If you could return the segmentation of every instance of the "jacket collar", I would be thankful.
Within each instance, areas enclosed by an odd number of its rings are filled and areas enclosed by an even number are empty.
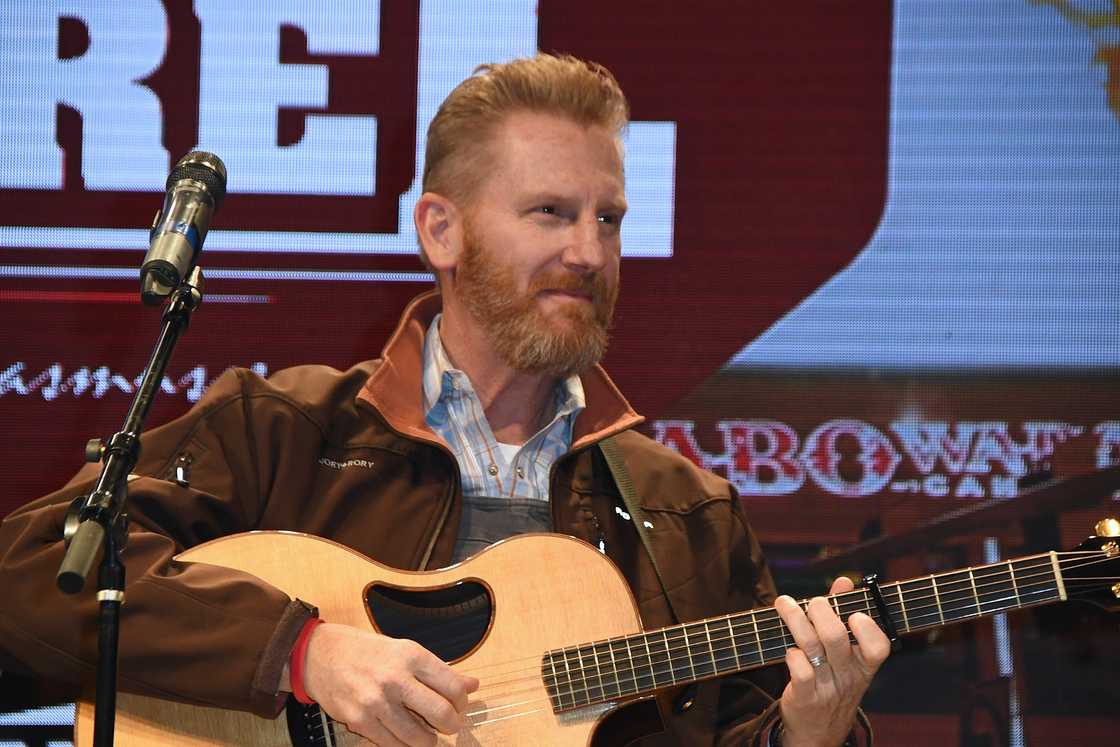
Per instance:
[[[357,396],[379,411],[391,427],[407,437],[442,444],[442,440],[425,423],[422,385],[423,347],[426,330],[442,305],[438,291],[433,290],[417,296],[406,307],[398,325],[383,349],[380,363]],[[640,424],[645,419],[635,412],[601,367],[597,365],[580,376],[586,399],[586,408],[577,417],[573,434],[573,451]]]

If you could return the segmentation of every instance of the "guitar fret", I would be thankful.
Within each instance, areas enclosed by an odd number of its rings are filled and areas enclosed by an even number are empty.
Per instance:
[[[1020,570],[1027,573],[1019,578],[1026,583],[1020,584],[1020,591],[1023,597],[1024,605],[1031,605],[1062,598],[1063,586],[1054,572],[1049,555],[1020,559]]]
[[[941,624],[944,625],[945,619],[935,576],[931,576],[930,578],[933,594]]]
[[[587,688],[587,697],[589,703],[606,701],[602,683],[602,674],[597,653],[593,645],[590,650],[595,669],[595,675],[598,680],[598,695],[595,694],[589,681]],[[583,657],[581,653],[580,658],[582,665]]]
[[[579,667],[578,647],[564,651],[563,666],[572,700],[572,707],[576,707],[585,704],[586,686],[580,682],[582,674]],[[573,660],[573,654],[576,654]]]
[[[689,680],[689,674],[683,670],[686,665],[691,672],[691,657],[688,651],[687,642],[687,638],[682,635],[682,639],[685,643],[684,650],[687,660],[679,656],[679,649],[675,651],[666,631],[666,642],[671,675],[673,684]],[[681,672],[678,676],[678,663],[681,667]]]
[[[775,661],[783,657],[785,650],[796,645],[791,633],[775,609],[759,610],[760,615],[765,613],[767,617],[762,621],[766,624],[774,623],[773,633],[767,633],[764,646],[758,630],[758,620],[756,617],[756,636],[759,640],[760,655],[763,662]],[[772,648],[776,642],[778,651],[768,650],[768,646]]]
[[[707,622],[701,622],[693,625],[696,642],[694,667],[697,677],[704,677],[716,673],[716,664],[714,650],[711,645],[709,628]]]
[[[593,645],[592,650],[595,655],[597,666],[599,666],[600,652],[602,653],[602,667],[610,667],[605,676],[600,670],[600,681],[603,692],[603,698],[607,700],[619,697],[620,691],[617,675],[617,667],[615,663],[613,651],[609,641]]]
[[[651,676],[653,680],[654,687],[660,687],[673,684],[673,680],[668,651],[666,643],[667,639],[662,631],[659,641],[656,632],[645,635],[646,646],[650,656],[651,666]]]
[[[714,673],[719,671],[715,650],[712,643],[710,629],[708,624],[704,622],[704,631],[712,661],[712,666]]]
[[[576,648],[575,669],[577,673],[577,683],[580,696],[577,700],[578,705],[586,705],[592,702],[590,674],[589,667],[585,664],[584,657],[584,652],[582,648]]]
[[[678,650],[683,650],[685,656],[681,661],[683,665],[687,666],[687,673],[683,669],[680,679],[686,682],[696,679],[696,674],[691,647],[688,635],[687,626],[682,626],[678,629],[680,634],[680,640],[683,644],[683,648],[679,646]]]
[[[971,567],[967,569],[972,590],[972,594],[975,601],[974,602],[976,609],[976,615],[978,616],[982,614],[980,606],[980,599],[975,579],[974,571]]]
[[[562,693],[559,686],[559,678],[556,670],[555,657],[550,653],[547,658],[552,674],[553,685],[556,694],[554,707],[560,709],[564,708]]]
[[[656,669],[649,643],[649,636],[643,633],[641,637],[645,650],[645,656],[648,663],[648,684],[644,684],[640,686],[640,691],[644,691],[651,690],[657,687],[656,673]]]
[[[633,685],[633,691],[630,693],[623,693],[626,694],[633,694],[641,691],[640,690],[637,679],[637,667],[634,661],[628,638],[623,638],[622,641],[626,648],[626,654],[630,669],[630,675]]]
[[[622,685],[619,673],[618,664],[615,656],[614,643],[609,640],[605,645],[610,658],[611,663],[614,695],[616,697],[621,696],[622,692]]]
[[[582,668],[580,652],[578,647],[565,653],[565,666],[572,695],[573,707],[588,704],[586,676]],[[572,654],[576,655],[574,660]]]
[[[662,631],[662,643],[664,647],[664,662],[666,666],[665,673],[668,677],[667,682],[669,684],[675,684],[676,680],[673,670],[672,661],[672,655],[670,649],[668,636],[666,631]]]
[[[575,684],[572,678],[571,671],[569,664],[569,654],[566,650],[564,654],[564,668],[568,683],[569,693],[572,700],[571,706],[576,707],[577,703],[575,695]]]
[[[622,637],[613,640],[612,647],[615,651],[616,656],[620,668],[616,668],[616,675],[620,691],[622,695],[633,694],[627,692],[627,689],[632,688],[635,681],[635,667],[629,651],[629,643],[627,637]],[[628,677],[630,684],[625,683]]]
[[[615,684],[619,696],[625,695],[627,686],[625,680],[627,676],[632,677],[633,675],[632,666],[627,673],[626,659],[624,650],[625,646],[625,638],[608,640],[608,647],[611,653]]]
[[[977,615],[977,604],[969,579],[970,568],[960,571],[937,574],[941,580],[937,588],[945,623],[969,619]]]
[[[662,631],[662,636],[665,652],[665,662],[667,666],[668,682],[670,684],[675,684],[677,680],[676,679],[673,667],[673,661],[670,643],[667,632],[664,628]]]
[[[752,617],[748,614],[735,615],[735,619],[732,622],[733,635],[736,643],[736,649],[738,652],[741,662],[745,662],[745,666],[752,666],[755,662],[752,651],[753,647],[749,639],[752,630],[746,626]]]
[[[729,639],[731,643],[732,653],[735,663],[735,668],[741,670],[743,665],[738,652],[737,644],[735,638],[735,632],[732,620],[729,616],[727,620]]]
[[[703,633],[704,637],[708,638],[708,651],[711,655],[711,670],[713,674],[719,673],[719,662],[716,658],[716,647],[711,644],[711,628],[709,623],[703,623]]]
[[[685,644],[691,675],[691,679],[696,679],[704,675],[702,672],[698,672],[696,665],[696,660],[693,651],[693,645],[689,628],[691,626],[685,625],[682,629],[682,636]]]
[[[894,587],[898,596],[899,604],[903,625],[907,633],[911,630],[907,614],[906,607],[903,596],[901,584],[895,584]]]
[[[1009,562],[1007,565],[1014,593],[1016,600],[1017,606],[1022,607],[1023,605],[1018,586],[1015,574],[1014,562]]]
[[[980,615],[990,614],[1018,606],[1018,596],[1014,586],[1014,580],[1008,564],[1001,563],[979,569],[976,584],[980,601],[979,610]],[[985,570],[992,571],[985,574]]]
[[[610,646],[604,643],[598,643],[591,647],[591,651],[595,653],[596,664],[599,668],[599,683],[603,691],[603,699],[608,700],[618,697],[617,684],[610,675],[614,667],[614,654],[610,653]]]

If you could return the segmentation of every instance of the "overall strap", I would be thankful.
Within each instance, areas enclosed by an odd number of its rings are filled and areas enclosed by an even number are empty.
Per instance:
[[[628,512],[649,558],[674,618],[679,622],[679,617],[673,609],[671,600],[648,530],[653,524],[647,520],[645,512],[639,502],[632,479],[621,450],[613,438],[606,438],[599,442],[598,446],[605,459]]]

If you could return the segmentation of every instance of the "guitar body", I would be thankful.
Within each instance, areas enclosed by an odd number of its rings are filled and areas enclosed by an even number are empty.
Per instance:
[[[467,727],[454,737],[440,736],[439,745],[474,746],[587,745],[611,728],[603,722],[618,706],[612,702],[555,714],[541,672],[542,654],[552,649],[641,631],[641,623],[630,590],[616,567],[590,545],[561,534],[528,534],[500,542],[459,565],[438,571],[412,572],[391,569],[334,542],[299,533],[269,531],[236,535],[211,541],[180,554],[178,560],[214,564],[250,573],[287,593],[316,605],[325,621],[417,640],[447,659],[457,669],[481,678],[480,690],[470,696]],[[125,693],[118,694],[115,744],[125,747],[164,745],[251,745],[286,747],[293,744],[286,718],[271,720],[240,712],[194,706]],[[92,745],[94,707],[91,702],[80,702],[75,727],[75,745]],[[358,745],[361,741],[338,726],[327,744]],[[403,635],[415,627],[423,636]],[[661,727],[655,717],[647,732]],[[420,624],[409,615],[423,614]],[[219,665],[213,676],[223,676]]]

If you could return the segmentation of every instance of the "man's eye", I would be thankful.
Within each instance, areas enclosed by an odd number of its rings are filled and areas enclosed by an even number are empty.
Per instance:
[[[539,212],[550,215],[555,215],[557,212],[555,207],[550,205],[545,205],[538,208]]]
[[[614,214],[602,214],[598,216],[598,221],[603,224],[612,225],[618,225],[621,221],[621,216]]]

